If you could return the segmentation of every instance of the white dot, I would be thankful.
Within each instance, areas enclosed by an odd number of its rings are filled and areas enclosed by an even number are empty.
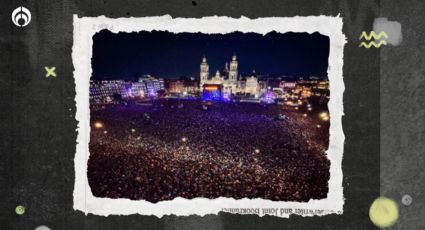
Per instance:
[[[407,206],[409,206],[412,202],[413,200],[411,196],[407,194],[405,194],[402,198],[402,203]]]
[[[50,230],[50,228],[46,226],[42,225],[40,227],[39,225],[36,229],[35,227],[35,230]]]

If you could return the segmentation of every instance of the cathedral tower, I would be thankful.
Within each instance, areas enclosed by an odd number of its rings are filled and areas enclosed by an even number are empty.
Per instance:
[[[232,59],[230,63],[229,78],[229,82],[234,83],[238,82],[237,81],[238,71],[238,63],[236,55],[233,55]]]
[[[208,65],[206,57],[204,56],[200,65],[200,88],[208,81],[209,73],[209,65]]]

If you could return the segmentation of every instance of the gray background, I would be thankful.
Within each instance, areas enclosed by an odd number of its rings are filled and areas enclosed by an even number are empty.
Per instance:
[[[393,47],[389,46],[380,50],[380,79],[381,97],[380,101],[381,109],[381,166],[380,173],[381,195],[393,198],[399,203],[400,213],[399,222],[390,229],[425,229],[425,146],[425,61],[424,57],[425,51],[425,1],[397,1],[397,4],[389,1],[381,1],[380,14],[390,20],[401,22],[403,37],[403,41],[399,46]],[[402,204],[401,199],[406,193],[413,198],[412,204],[408,206]]]
[[[196,6],[190,1],[145,0],[141,1],[81,0],[48,1],[38,0],[17,1],[3,0],[0,11],[0,138],[0,229],[33,229],[43,224],[53,229],[357,229],[375,229],[368,217],[368,209],[373,200],[381,194],[395,199],[400,205],[400,220],[390,229],[420,229],[425,227],[425,220],[419,218],[425,216],[423,188],[425,183],[425,175],[421,168],[425,160],[421,155],[425,136],[424,113],[425,84],[423,77],[425,67],[422,55],[425,49],[423,13],[425,3],[421,1],[388,1],[288,0],[256,1],[196,0]],[[72,18],[74,13],[80,16],[137,17],[169,14],[174,17],[198,17],[216,15],[236,17],[244,16],[249,17],[327,15],[335,16],[340,13],[344,23],[343,31],[348,40],[344,50],[344,78],[345,86],[343,127],[346,139],[343,163],[345,204],[343,215],[305,218],[293,215],[290,219],[227,214],[183,217],[169,216],[161,218],[137,215],[104,217],[84,214],[73,210],[74,162],[77,123],[75,119],[75,88],[71,55],[73,36]],[[401,22],[404,41],[397,47],[385,46],[378,49],[358,48],[361,31],[371,31],[373,20],[379,16]],[[12,23],[10,16],[12,11],[20,5],[30,9],[33,19],[27,27],[19,28]],[[56,66],[57,78],[45,78],[44,66]],[[403,194],[411,194],[414,203],[405,207],[400,200]],[[16,215],[14,209],[19,204],[26,206],[26,213],[21,216]]]

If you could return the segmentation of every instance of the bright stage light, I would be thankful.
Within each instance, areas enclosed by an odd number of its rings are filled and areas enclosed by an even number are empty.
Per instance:
[[[187,140],[186,136],[185,138],[184,136],[181,140],[183,141],[181,142],[186,142]]]
[[[206,85],[205,90],[216,90],[219,88],[215,86],[207,86]]]

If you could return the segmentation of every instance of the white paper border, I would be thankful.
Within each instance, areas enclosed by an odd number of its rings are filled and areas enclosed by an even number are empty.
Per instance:
[[[333,213],[342,214],[344,201],[342,182],[343,175],[341,166],[345,136],[342,129],[343,101],[344,84],[343,79],[343,50],[346,39],[342,31],[343,23],[341,17],[322,16],[294,17],[289,18],[281,17],[273,17],[253,19],[242,17],[237,19],[228,17],[180,18],[173,18],[169,15],[152,17],[111,19],[103,16],[97,17],[86,17],[80,18],[74,14],[74,25],[72,59],[75,70],[74,75],[76,87],[76,118],[78,122],[78,132],[75,161],[74,209],[98,215],[126,215],[138,213],[144,215],[154,215],[158,217],[165,215],[197,215],[216,214],[226,208],[252,209],[257,208],[289,208],[303,210],[321,210],[321,213],[309,214],[300,214],[304,216],[323,215]],[[199,198],[191,199],[177,198],[173,200],[154,203],[142,200],[99,198],[92,195],[87,178],[87,163],[89,155],[90,120],[89,99],[89,81],[92,73],[91,62],[93,41],[92,37],[96,33],[106,28],[115,33],[122,32],[133,32],[159,30],[177,33],[184,32],[199,32],[209,34],[217,33],[221,34],[234,32],[234,31],[259,33],[264,35],[272,31],[281,33],[292,32],[303,32],[312,33],[317,32],[330,38],[330,47],[328,76],[330,84],[330,100],[328,105],[331,120],[329,148],[326,152],[331,163],[330,170],[329,191],[326,199],[312,200],[308,202],[294,202],[274,201],[257,198],[236,200],[232,198],[221,198],[213,199]],[[285,218],[290,215],[277,215]]]

